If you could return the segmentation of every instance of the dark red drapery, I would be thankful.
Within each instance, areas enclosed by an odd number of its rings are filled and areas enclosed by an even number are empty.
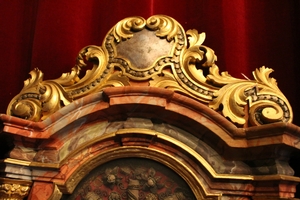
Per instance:
[[[252,71],[264,65],[275,70],[271,76],[277,79],[279,87],[291,103],[294,113],[294,123],[300,126],[300,87],[298,87],[300,76],[300,0],[274,0],[270,1],[260,0],[218,0],[214,1],[204,0],[71,0],[0,0],[0,85],[1,89],[0,96],[0,113],[5,113],[9,101],[23,88],[23,81],[29,77],[28,73],[34,68],[38,68],[44,72],[46,79],[58,78],[64,72],[69,72],[75,63],[75,59],[80,49],[90,44],[101,45],[103,39],[109,29],[120,20],[126,17],[137,15],[146,18],[155,14],[161,14],[168,15],[176,19],[186,29],[196,29],[200,32],[206,32],[207,37],[204,44],[212,48],[218,56],[218,65],[222,71],[228,71],[234,77],[242,78],[241,73],[252,79]]]

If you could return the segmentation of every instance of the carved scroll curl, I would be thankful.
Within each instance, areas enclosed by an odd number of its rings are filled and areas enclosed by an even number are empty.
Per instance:
[[[113,28],[112,32],[115,39],[118,43],[122,41],[123,40],[129,39],[133,37],[134,33],[140,31],[146,27],[150,29],[151,30],[156,31],[156,35],[159,37],[165,37],[166,35],[167,40],[170,41],[175,37],[178,31],[178,24],[175,20],[168,16],[160,15],[156,15],[152,16],[146,20],[144,18],[140,17],[132,17],[126,18],[121,21]]]
[[[168,16],[160,15],[154,15],[156,16],[151,16],[151,17],[147,19],[147,27],[152,30],[157,30],[156,35],[160,37],[166,37],[168,41],[171,41],[177,34],[179,30],[179,28],[178,24],[175,20]]]
[[[227,74],[220,75],[218,74],[211,74],[207,77],[215,83],[220,85],[225,84],[219,91],[215,93],[215,99],[209,103],[210,107],[216,110],[221,110],[224,116],[229,118],[234,122],[241,125],[246,123],[245,115],[250,115],[249,116],[249,123],[252,125],[260,125],[275,122],[291,122],[292,116],[291,107],[284,95],[280,91],[274,78],[270,78],[269,75],[272,71],[272,69],[262,67],[254,72],[253,73],[255,80],[240,80],[233,78]],[[245,110],[247,105],[249,108],[249,113],[247,114]],[[223,77],[223,83],[221,82]]]
[[[120,23],[119,23],[114,27],[112,32],[115,40],[118,42],[120,42],[123,40],[133,37],[133,35],[134,31],[138,31],[142,30],[145,26],[146,25],[146,21],[144,18],[140,17],[128,17],[130,18],[126,18]]]
[[[30,72],[31,78],[27,79],[24,84],[24,87],[20,94],[15,97],[10,103],[8,107],[7,113],[10,115],[17,116],[26,119],[34,121],[44,120],[45,119],[63,106],[68,105],[71,101],[71,100],[63,89],[63,87],[58,83],[54,81],[43,81],[43,73],[39,69],[35,69]]]

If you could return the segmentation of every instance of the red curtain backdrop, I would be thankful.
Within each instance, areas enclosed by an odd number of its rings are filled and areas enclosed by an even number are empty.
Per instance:
[[[102,41],[108,30],[120,20],[126,17],[138,15],[146,18],[155,14],[164,14],[175,18],[186,29],[196,29],[200,32],[206,32],[207,38],[204,44],[214,49],[218,57],[217,63],[221,71],[227,71],[234,77],[243,78],[242,73],[253,80],[252,71],[264,65],[276,71],[270,75],[277,79],[279,87],[289,100],[294,112],[294,123],[300,125],[300,65],[300,0],[294,0],[189,0],[58,0],[0,0],[0,85],[1,89],[0,96],[0,113],[5,113],[9,102],[23,87],[23,81],[30,77],[28,73],[34,68],[38,68],[43,71],[45,75],[44,79],[51,79],[58,78],[64,72],[69,72],[75,63],[75,59],[80,49],[90,44],[101,45]],[[300,170],[296,170],[296,174],[300,175]]]

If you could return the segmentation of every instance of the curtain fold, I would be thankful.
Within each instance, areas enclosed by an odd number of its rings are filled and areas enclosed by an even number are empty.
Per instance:
[[[293,108],[295,115],[294,123],[300,125],[300,110],[298,93],[300,89],[297,86],[299,81],[300,31],[300,0],[285,1],[275,0],[271,2],[259,0],[244,1],[240,0],[220,0],[216,1],[200,0],[116,0],[112,1],[104,0],[75,0],[71,1],[51,0],[0,0],[0,41],[1,97],[0,112],[5,113],[9,101],[23,88],[23,81],[30,77],[28,74],[31,69],[38,68],[44,72],[46,79],[58,78],[62,73],[67,72],[74,66],[76,57],[80,49],[88,45],[101,45],[103,38],[112,26],[123,18],[137,15],[146,18],[155,14],[164,14],[175,18],[186,29],[196,29],[200,32],[206,32],[207,37],[204,44],[214,49],[218,59],[217,63],[221,71],[227,71],[234,77],[243,78],[242,73],[253,80],[252,71],[264,65],[276,71],[270,75],[278,80],[279,87],[289,100]]]
[[[0,113],[6,113],[6,109],[11,99],[20,92],[23,87],[23,81],[30,77],[28,73],[35,68],[39,68],[45,75],[44,79],[54,79],[60,77],[62,73],[69,72],[74,65],[76,57],[80,49],[88,45],[101,45],[105,35],[119,20],[131,16],[141,16],[145,18],[155,14],[169,15],[178,21],[186,29],[196,29],[200,32],[206,32],[206,39],[204,44],[212,48],[218,57],[217,64],[221,71],[228,71],[233,77],[244,78],[241,73],[253,80],[252,71],[264,65],[276,71],[270,75],[277,80],[279,88],[285,94],[293,108],[295,125],[300,125],[300,87],[298,87],[300,78],[300,0],[294,0],[285,1],[281,0],[264,1],[260,0],[220,0],[216,1],[202,0],[74,0],[70,1],[52,0],[0,0],[0,85],[1,89],[0,96]],[[300,175],[298,159],[293,159],[291,164],[296,170],[296,175]]]

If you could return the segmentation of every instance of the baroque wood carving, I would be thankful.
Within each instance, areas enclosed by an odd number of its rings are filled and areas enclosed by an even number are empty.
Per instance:
[[[31,188],[31,181],[19,180],[10,180],[5,178],[1,178],[0,181],[0,199],[3,200],[21,200],[25,198],[28,194]]]
[[[216,63],[217,57],[212,49],[203,45],[205,38],[205,33],[198,34],[197,30],[189,30],[185,32],[181,25],[171,17],[161,15],[157,15],[146,19],[139,17],[126,18],[115,25],[107,34],[101,46],[90,45],[84,48],[79,52],[76,64],[69,73],[64,73],[60,78],[53,80],[43,80],[43,73],[38,69],[31,71],[31,78],[25,81],[24,89],[9,103],[7,114],[34,121],[44,120],[62,107],[79,98],[101,90],[106,87],[130,86],[137,82],[146,82],[148,86],[166,88],[192,97],[206,104],[213,109],[220,112],[238,126],[255,126],[275,122],[291,122],[293,118],[291,106],[286,98],[279,89],[275,79],[268,76],[273,69],[262,67],[253,72],[254,80],[234,78],[226,72],[220,73]],[[88,62],[94,63],[92,69],[87,70],[84,76],[80,77],[81,70],[86,67]]]

